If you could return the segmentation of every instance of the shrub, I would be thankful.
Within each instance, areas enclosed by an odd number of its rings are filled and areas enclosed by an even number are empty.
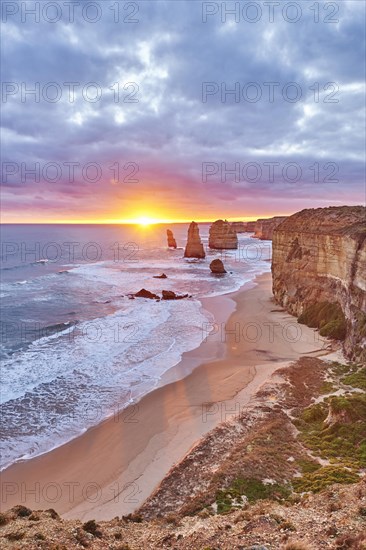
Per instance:
[[[340,396],[333,396],[330,401],[330,406],[332,410],[336,413],[338,413],[344,411],[348,412],[351,408],[350,400],[346,397]]]
[[[314,472],[306,474],[302,477],[293,480],[293,487],[296,492],[318,492],[335,483],[348,484],[358,482],[360,478],[357,474],[339,466],[325,466]]]
[[[6,514],[0,513],[0,526],[6,525],[8,521],[7,517],[4,515]]]
[[[96,537],[100,537],[102,536],[102,532],[99,529],[99,527],[95,520],[90,520],[88,521],[82,525],[83,530],[91,534]]]
[[[48,509],[44,511],[49,514],[52,519],[60,519],[60,517],[58,513],[52,508]]]
[[[129,521],[137,523],[141,523],[143,520],[142,516],[134,513],[135,514],[129,514],[125,516],[122,516],[122,520]]]
[[[343,341],[346,337],[347,328],[346,323],[344,319],[334,319],[320,328],[319,333],[321,336],[328,337],[334,339]]]
[[[263,499],[281,500],[288,497],[290,493],[289,487],[277,483],[271,484],[265,484],[260,480],[252,478],[242,479],[244,478],[237,478],[228,489],[220,490],[217,492],[216,497],[217,509],[218,513],[224,513],[236,508],[241,508],[241,505],[236,504],[235,502],[242,501],[242,497],[245,496],[249,502],[254,502]]]
[[[310,305],[298,318],[298,322],[306,325],[312,328],[316,328],[320,329],[320,335],[340,340],[344,340],[346,336],[346,320],[339,303],[321,302],[319,303]]]
[[[335,375],[340,376],[344,376],[344,375],[352,373],[354,370],[354,366],[351,364],[344,364],[337,362],[332,362],[332,370]]]
[[[13,507],[12,511],[16,517],[27,517],[31,515],[32,514],[32,510],[22,505],[18,505],[14,507]]]
[[[295,423],[300,432],[299,439],[317,455],[327,459],[340,460],[352,468],[364,468],[366,464],[366,424],[364,420],[366,416],[366,395],[355,393],[347,396],[333,396],[324,403],[313,405],[304,410]],[[344,411],[347,413],[342,422],[342,418],[329,426],[323,422],[328,414],[328,406],[330,406],[330,412],[335,413]]]
[[[283,529],[289,531],[295,531],[297,530],[295,526],[292,522],[288,521],[284,521],[281,525],[281,529]]]
[[[325,403],[319,403],[307,408],[302,412],[301,418],[307,423],[319,422],[323,422],[327,416],[328,412]]]
[[[332,383],[327,381],[323,383],[319,390],[321,395],[325,394],[329,394],[335,391],[336,389]]]
[[[12,532],[5,535],[8,540],[11,541],[16,541],[21,540],[24,538],[25,534],[24,532]]]
[[[317,471],[321,466],[319,463],[311,460],[303,459],[299,459],[297,462],[301,469],[303,473],[311,473]]]
[[[353,387],[366,390],[366,367],[363,367],[358,371],[348,375],[343,378],[342,377],[342,382],[345,384],[353,386]]]
[[[360,420],[363,421],[366,417],[366,396],[361,394],[356,394],[356,393],[349,396],[336,396],[331,398],[331,405],[332,409],[336,412],[346,411],[352,420],[352,421],[356,422]]]
[[[179,517],[173,514],[170,514],[165,517],[166,522],[170,524],[177,525],[179,524]]]

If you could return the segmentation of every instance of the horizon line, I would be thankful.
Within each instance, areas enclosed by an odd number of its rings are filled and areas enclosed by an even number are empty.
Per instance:
[[[1,222],[0,225],[69,225],[143,225],[140,221],[116,221],[106,222],[88,221],[84,222],[76,221],[63,221],[49,222]],[[156,221],[148,222],[147,225],[177,224],[185,224],[190,223],[194,221],[197,223],[212,223],[219,219],[223,219],[229,221],[230,223],[235,222],[240,222],[257,221],[257,219],[265,219],[263,218],[255,218],[243,220],[235,218],[236,219],[222,218],[214,218],[216,219],[205,220],[168,220]],[[274,216],[269,216],[270,218]]]

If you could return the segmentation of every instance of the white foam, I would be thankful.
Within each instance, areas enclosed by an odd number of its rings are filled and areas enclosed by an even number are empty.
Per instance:
[[[38,427],[36,439],[31,433],[13,447],[16,456],[4,456],[6,463],[21,456],[34,456],[54,444],[55,438],[61,443],[72,434],[77,435],[83,429],[109,415],[116,406],[120,407],[150,391],[155,387],[164,372],[179,362],[184,351],[197,347],[202,340],[202,327],[208,320],[201,312],[200,301],[190,300],[156,302],[141,299],[138,306],[129,302],[123,310],[90,323],[81,323],[71,334],[59,333],[42,339],[33,344],[27,352],[19,353],[16,361],[4,360],[3,378],[5,382],[2,391],[2,402],[6,404],[13,400],[14,405],[25,397],[32,402],[36,394],[43,399],[38,403],[39,411],[33,411],[38,417],[36,423]],[[53,389],[51,394],[45,386],[60,387],[57,397],[60,401],[79,386],[84,388],[84,393],[74,396],[76,415],[59,415],[54,428],[47,426],[47,420],[42,415],[49,416],[50,400],[55,398]],[[101,408],[103,412],[97,419],[83,419],[84,425],[80,426],[80,411],[88,407]],[[127,394],[128,399],[121,403],[121,393]],[[91,390],[86,392],[85,385]],[[33,450],[26,449],[27,445]]]
[[[1,395],[5,425],[9,427],[2,467],[14,461],[39,455],[75,437],[119,409],[138,399],[158,385],[162,375],[180,361],[183,353],[198,347],[207,334],[203,329],[212,319],[202,310],[200,298],[228,293],[238,289],[246,282],[252,281],[257,273],[269,271],[270,265],[266,259],[241,258],[236,251],[226,251],[223,259],[227,270],[232,271],[220,279],[212,276],[207,266],[213,258],[223,256],[211,251],[203,262],[187,262],[180,253],[161,259],[140,261],[136,264],[123,265],[108,261],[76,266],[70,269],[70,284],[76,292],[88,285],[94,292],[94,302],[101,299],[101,289],[112,297],[114,312],[90,321],[83,321],[35,341],[27,350],[14,353],[12,357],[3,361],[2,370],[3,385]],[[193,298],[175,301],[157,301],[144,299],[129,300],[126,295],[144,288],[159,294],[163,289],[192,294]],[[86,409],[100,411],[97,417],[85,416]],[[153,276],[164,272],[168,275],[167,279],[154,279]],[[22,434],[17,431],[16,426],[22,426]]]

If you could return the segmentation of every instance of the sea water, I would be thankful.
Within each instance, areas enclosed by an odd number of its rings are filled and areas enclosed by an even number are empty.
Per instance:
[[[0,396],[1,432],[1,469],[19,460],[34,457],[60,445],[139,399],[158,385],[162,374],[179,362],[183,353],[198,347],[207,335],[207,328],[214,320],[202,306],[200,298],[227,294],[254,280],[256,275],[270,270],[271,242],[254,240],[249,233],[239,234],[239,250],[215,251],[208,248],[209,224],[200,224],[200,233],[206,252],[205,260],[184,259],[188,224],[170,224],[178,245],[177,250],[167,249],[166,226],[85,225],[1,225],[2,262],[1,273],[1,392]],[[162,289],[189,294],[190,298],[174,301],[159,301],[128,297],[142,288],[161,295]],[[215,258],[222,258],[228,273],[220,278],[211,274],[208,264]],[[166,280],[153,277],[162,273],[167,274]]]

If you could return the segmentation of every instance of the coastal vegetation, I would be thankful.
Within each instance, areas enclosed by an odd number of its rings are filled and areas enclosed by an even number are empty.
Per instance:
[[[255,414],[248,416],[244,414],[238,421],[240,426],[227,424],[216,429],[215,442],[221,441],[216,453],[212,453],[211,460],[216,466],[214,474],[208,475],[211,470],[208,462],[207,476],[202,476],[201,491],[195,489],[192,496],[182,496],[184,503],[175,517],[210,515],[227,515],[239,510],[249,511],[254,504],[262,502],[276,502],[288,507],[311,494],[322,493],[335,484],[347,486],[360,483],[366,464],[366,397],[362,390],[365,380],[365,368],[362,364],[332,362],[308,357],[277,373],[284,378],[284,383],[260,391],[262,405],[257,403]],[[153,503],[160,502],[173,497],[172,488],[184,489],[179,480],[188,478],[197,460],[202,460],[202,456],[213,452],[213,437],[198,447],[176,471]],[[247,423],[251,426],[250,432],[244,430]],[[202,473],[207,468],[201,464]],[[147,512],[143,506],[142,515]]]
[[[276,482],[264,483],[263,481],[253,478],[244,479],[242,478],[236,478],[228,489],[218,491],[216,496],[217,512],[220,513],[224,513],[236,508],[242,508],[244,503],[247,501],[251,503],[264,499],[283,500],[289,496],[291,491],[289,487],[284,484],[274,483]]]
[[[347,325],[346,324],[346,320],[341,307],[338,303],[320,302],[319,303],[308,306],[298,318],[298,322],[306,325],[312,328],[318,328],[321,336],[332,338],[338,340],[344,340],[346,336]]]
[[[260,389],[258,404],[250,415],[244,414],[233,423],[227,422],[217,428],[187,458],[187,471],[179,464],[167,479],[164,492],[158,493],[150,508],[144,506],[134,514],[104,522],[91,519],[83,523],[78,520],[62,520],[54,510],[33,512],[24,506],[17,506],[0,516],[0,536],[6,548],[16,543],[32,550],[40,548],[110,548],[115,550],[145,548],[209,549],[258,548],[269,550],[309,550],[321,541],[331,541],[329,548],[336,550],[352,549],[365,550],[366,489],[362,477],[366,464],[366,397],[363,390],[365,382],[365,368],[362,364],[334,362],[305,357],[287,368],[276,371],[280,381]],[[182,492],[190,475],[195,475],[195,494]],[[310,533],[303,521],[304,508],[313,525]],[[171,491],[175,506],[166,510]],[[206,468],[202,453],[207,454],[207,477],[201,477]],[[196,457],[201,457],[201,467],[197,469]],[[156,514],[146,518],[149,509]],[[177,507],[177,494],[182,504]]]

